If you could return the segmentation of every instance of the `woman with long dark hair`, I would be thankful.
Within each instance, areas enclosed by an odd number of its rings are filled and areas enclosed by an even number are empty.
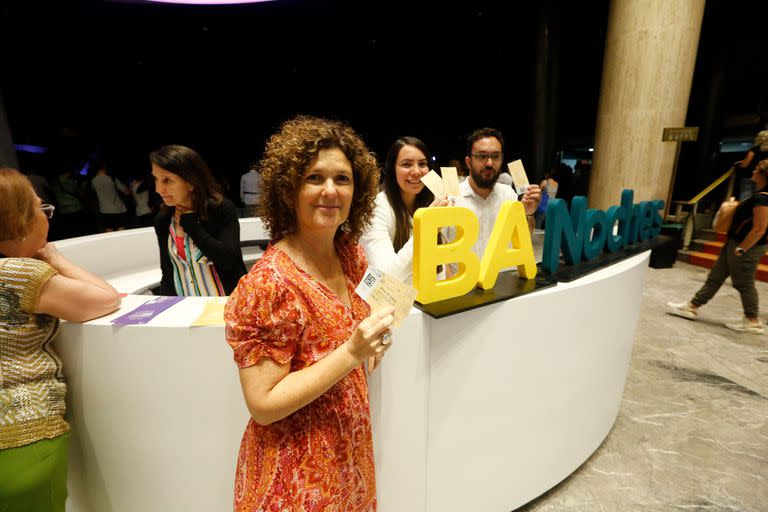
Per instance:
[[[422,141],[414,137],[402,137],[395,141],[388,151],[382,172],[383,176],[383,190],[376,196],[374,213],[371,225],[361,237],[361,244],[365,249],[368,260],[372,266],[405,282],[412,282],[413,239],[412,232],[413,213],[420,207],[447,206],[447,198],[435,198],[431,191],[421,182],[421,178],[428,173],[432,154]]]
[[[190,148],[171,144],[151,153],[150,157],[156,190],[163,200],[163,205],[154,223],[158,241],[162,274],[160,293],[164,295],[195,296],[222,296],[230,294],[246,271],[242,256],[238,217],[234,204],[223,196],[206,163],[199,154]]]

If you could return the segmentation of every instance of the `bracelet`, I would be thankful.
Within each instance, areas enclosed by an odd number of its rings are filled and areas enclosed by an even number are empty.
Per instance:
[[[743,248],[741,247],[736,247],[735,249],[735,253],[738,255],[742,255],[747,251]]]

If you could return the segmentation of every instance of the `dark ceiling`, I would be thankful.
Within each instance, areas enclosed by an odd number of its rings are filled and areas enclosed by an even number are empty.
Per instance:
[[[508,157],[533,158],[537,141],[537,85],[547,84],[549,148],[590,144],[594,131],[609,1],[587,2],[466,2],[454,6],[447,2],[345,2],[279,1],[241,6],[201,7],[115,2],[38,2],[34,0],[0,5],[4,54],[0,86],[15,142],[51,146],[76,156],[100,153],[124,173],[135,174],[145,171],[147,152],[162,144],[178,143],[196,147],[221,175],[238,176],[261,153],[266,138],[282,121],[299,112],[343,119],[357,129],[380,155],[397,136],[412,135],[422,138],[443,161],[462,156],[464,136],[475,128],[489,124],[505,131]],[[707,106],[708,67],[717,51],[717,33],[708,34],[707,24],[718,26],[724,13],[733,16],[733,1],[727,7],[711,0],[704,28],[692,100]],[[744,94],[722,93],[720,122],[732,111],[759,110],[760,90]],[[551,60],[548,75],[536,82],[543,58]],[[749,57],[745,74],[754,72],[761,62]],[[703,116],[707,108],[692,109],[688,115]]]

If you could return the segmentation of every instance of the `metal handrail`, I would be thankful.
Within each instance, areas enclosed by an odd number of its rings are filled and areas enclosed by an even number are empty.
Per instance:
[[[695,219],[698,209],[698,205],[700,201],[714,190],[721,184],[727,180],[729,181],[725,197],[726,199],[732,195],[735,182],[736,173],[734,167],[731,168],[688,201],[672,201],[676,206],[674,218],[675,222],[679,222],[683,215],[683,207],[688,206],[693,207],[686,219],[683,234],[683,249],[688,250],[695,230]]]

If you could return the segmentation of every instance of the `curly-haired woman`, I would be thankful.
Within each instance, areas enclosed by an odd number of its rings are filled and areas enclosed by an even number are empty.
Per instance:
[[[260,164],[262,180],[261,216],[273,239],[264,254],[233,292],[225,309],[226,335],[240,370],[240,381],[251,417],[243,437],[237,465],[234,506],[236,511],[282,510],[301,511],[338,510],[348,512],[376,510],[376,500],[372,438],[365,376],[361,362],[369,358],[380,358],[389,346],[385,336],[393,320],[391,309],[372,314],[368,306],[354,291],[367,266],[363,249],[356,243],[372,212],[379,176],[376,160],[353,130],[342,123],[309,117],[299,117],[285,123],[269,140]]]

